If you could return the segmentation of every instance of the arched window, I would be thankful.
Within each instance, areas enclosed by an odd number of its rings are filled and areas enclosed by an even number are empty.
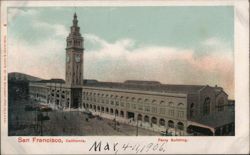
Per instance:
[[[129,97],[126,97],[126,102],[129,102]]]
[[[224,99],[221,97],[218,102],[218,111],[223,111],[224,109]]]
[[[152,104],[156,104],[156,100],[154,100],[153,99]]]
[[[192,108],[190,109],[194,108],[194,103],[191,103],[190,107]]]
[[[174,103],[173,102],[169,102],[169,106],[173,107],[174,105]]]
[[[160,101],[160,105],[164,105],[166,103],[164,101]]]
[[[207,115],[210,114],[210,103],[211,101],[209,97],[206,97],[203,104],[203,115]]]
[[[180,107],[185,105],[182,103],[178,103],[179,108]]]
[[[106,113],[109,113],[109,108],[107,106],[106,111]]]
[[[130,100],[133,102],[135,102],[135,98],[134,97]]]
[[[140,97],[138,100],[138,103],[141,103],[142,101],[142,99]]]

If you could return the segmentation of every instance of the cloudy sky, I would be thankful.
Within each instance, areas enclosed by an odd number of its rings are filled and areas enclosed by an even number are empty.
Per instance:
[[[84,78],[106,81],[121,82],[129,79],[140,80],[152,80],[170,84],[188,84],[217,85],[222,86],[229,95],[230,98],[234,98],[234,26],[233,7],[175,7],[82,7],[78,8],[68,7],[18,8],[8,8],[8,28],[9,72],[20,72],[47,79],[54,78],[64,78],[65,74],[65,54],[66,38],[69,32],[74,12],[77,12],[81,32],[85,40],[84,67]]]

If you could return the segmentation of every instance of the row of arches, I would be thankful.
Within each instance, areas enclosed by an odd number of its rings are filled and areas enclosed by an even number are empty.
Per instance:
[[[169,128],[176,128],[180,130],[184,130],[184,124],[182,122],[178,122],[176,123],[172,120],[168,120],[167,122],[164,118],[160,118],[158,119],[155,117],[154,116],[150,118],[150,116],[146,115],[143,116],[142,114],[137,114],[132,117],[132,118],[135,122],[137,118],[138,122],[139,121],[143,122],[157,125],[165,127],[166,125]],[[115,109],[107,107],[93,105],[91,104],[84,104],[84,108],[88,108],[92,110],[109,114],[118,116],[120,117],[129,119],[128,113],[127,115],[123,110],[121,110]]]
[[[175,126],[175,125],[174,121],[171,120],[167,121],[167,125],[165,119],[161,118],[160,118],[158,121],[156,117],[151,117],[151,123],[153,124],[157,124],[158,122],[159,126],[166,126],[166,125],[170,128],[174,128]],[[149,116],[147,115],[146,114],[143,118],[141,114],[138,114],[137,119],[140,121],[149,122],[150,120]],[[177,129],[183,130],[184,128],[184,124],[182,122],[178,122],[176,128],[177,126]]]

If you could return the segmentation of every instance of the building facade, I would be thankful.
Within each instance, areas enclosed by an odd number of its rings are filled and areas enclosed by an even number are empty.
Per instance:
[[[229,135],[234,133],[234,113],[230,110],[228,102],[228,96],[221,87],[216,86],[212,87],[207,85],[176,85],[162,84],[156,81],[136,81],[130,80],[122,83],[106,82],[101,82],[94,80],[83,80],[83,59],[84,49],[83,38],[80,33],[80,28],[78,25],[77,15],[74,14],[73,24],[71,27],[71,31],[66,41],[66,66],[65,81],[51,80],[35,82],[30,82],[29,87],[30,98],[54,106],[57,110],[74,109],[84,110],[103,117],[142,128],[144,128],[158,132],[165,132],[171,135]]]

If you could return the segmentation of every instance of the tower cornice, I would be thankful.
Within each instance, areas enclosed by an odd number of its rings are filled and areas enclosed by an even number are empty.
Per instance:
[[[84,48],[72,47],[68,47],[64,49],[68,50],[70,49],[77,50],[74,52],[83,52]]]

